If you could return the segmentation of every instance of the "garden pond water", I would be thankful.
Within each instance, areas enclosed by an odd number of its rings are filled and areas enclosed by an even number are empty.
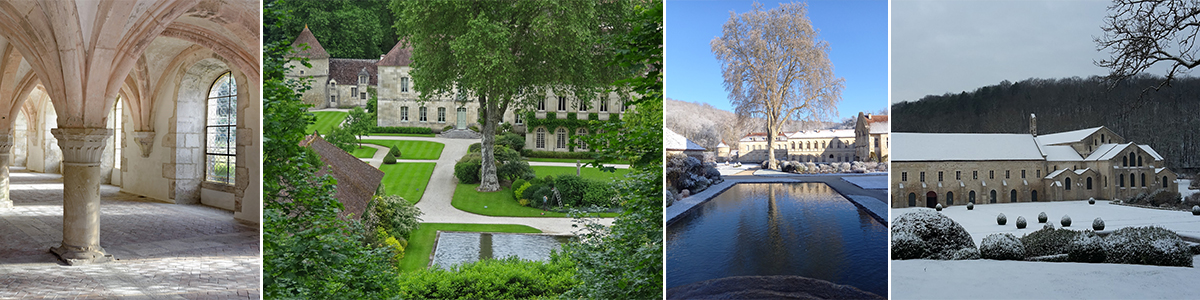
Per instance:
[[[550,253],[569,241],[569,237],[565,236],[530,234],[504,233],[456,232],[444,232],[439,232],[431,265],[447,269],[459,264],[477,261],[483,259],[502,258],[513,256],[526,260],[537,260],[544,261],[549,259]]]
[[[887,297],[887,227],[862,210],[824,183],[792,183],[748,184],[742,183],[734,186],[696,208],[668,227],[666,244],[667,288],[708,280],[736,276],[798,275],[851,286]]]

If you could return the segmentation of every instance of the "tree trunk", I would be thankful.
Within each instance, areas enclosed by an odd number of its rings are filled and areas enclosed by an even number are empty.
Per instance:
[[[500,187],[497,176],[497,169],[494,155],[495,135],[495,129],[500,118],[495,99],[488,101],[486,96],[480,96],[480,102],[485,106],[484,115],[484,123],[481,129],[482,133],[482,139],[481,152],[482,156],[481,175],[481,182],[477,190],[480,192],[492,192],[500,190]]]
[[[773,170],[777,169],[777,165],[775,157],[775,150],[774,146],[775,142],[774,140],[777,134],[778,129],[772,125],[768,125],[767,132],[767,142],[768,160],[767,166],[764,166],[764,168]]]

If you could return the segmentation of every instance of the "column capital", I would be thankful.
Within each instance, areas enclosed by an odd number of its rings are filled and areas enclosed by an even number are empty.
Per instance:
[[[113,130],[105,128],[55,128],[50,131],[58,140],[58,144],[63,152],[63,165],[86,166],[99,166],[107,138],[113,134]]]
[[[133,134],[134,139],[137,143],[141,150],[142,157],[149,157],[153,147],[153,143],[156,133],[155,131],[134,131]]]

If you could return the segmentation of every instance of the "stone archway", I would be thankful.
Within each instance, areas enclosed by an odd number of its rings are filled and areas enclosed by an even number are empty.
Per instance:
[[[937,203],[937,193],[933,191],[930,191],[926,193],[926,206],[932,208],[936,207]]]
[[[908,207],[916,207],[916,194],[910,192],[908,196]]]

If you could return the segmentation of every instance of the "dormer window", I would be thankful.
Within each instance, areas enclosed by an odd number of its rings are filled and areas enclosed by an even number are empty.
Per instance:
[[[359,84],[364,85],[368,84],[368,76],[362,75],[360,75],[359,78]]]

